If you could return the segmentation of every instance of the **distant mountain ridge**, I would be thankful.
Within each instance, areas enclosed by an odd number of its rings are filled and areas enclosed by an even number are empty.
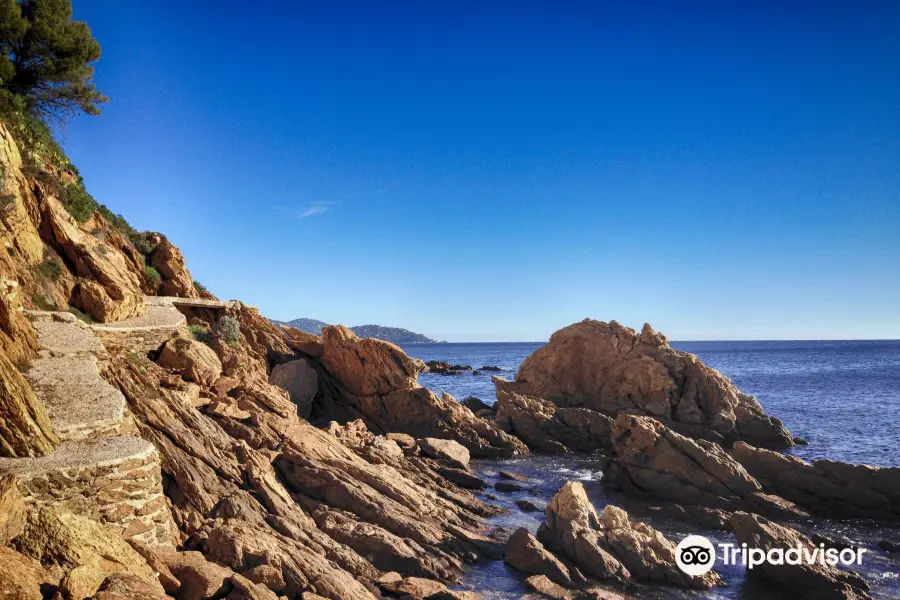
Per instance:
[[[375,338],[398,344],[425,343],[438,343],[437,341],[424,335],[401,328],[368,324],[349,328],[361,338]],[[286,325],[307,333],[321,335],[322,328],[330,324],[319,320],[308,318],[300,318],[289,321],[271,320],[277,324]]]

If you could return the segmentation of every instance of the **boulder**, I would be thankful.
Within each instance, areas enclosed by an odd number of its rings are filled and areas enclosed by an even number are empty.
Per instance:
[[[158,295],[190,298],[198,298],[199,294],[193,284],[193,279],[186,267],[185,261],[180,251],[164,236],[160,234],[155,234],[158,238],[156,247],[149,257],[149,263],[161,275],[161,283],[158,291]]]
[[[35,559],[5,547],[0,546],[0,598],[7,600],[44,600],[43,589],[56,587],[59,585],[62,574],[58,567],[47,568]]]
[[[477,417],[449,394],[438,396],[418,384],[416,378],[424,363],[409,357],[398,346],[376,339],[360,339],[346,327],[330,326],[323,329],[324,350],[322,361],[327,373],[319,382],[323,389],[334,389],[334,393],[325,394],[320,409],[324,415],[334,415],[333,420],[348,421],[361,416],[374,433],[401,432],[420,438],[431,437],[455,440],[470,451],[472,457],[506,457],[527,452],[527,448],[521,441],[503,431],[493,423]]]
[[[464,469],[468,468],[470,457],[470,453],[464,446],[453,440],[433,438],[423,438],[418,440],[418,445],[424,454],[432,458],[449,462],[453,466]]]
[[[750,510],[783,518],[795,518],[807,515],[783,499],[766,494],[759,482],[717,444],[704,440],[694,440],[676,433],[654,418],[620,413],[613,424],[612,436],[618,467],[624,470],[627,483],[644,492],[684,505],[698,505],[729,510]]]
[[[1,475],[0,480],[0,546],[5,546],[14,538],[24,531],[26,514],[24,500],[18,489],[14,475]]]
[[[505,562],[517,570],[524,573],[545,576],[557,584],[568,587],[572,587],[572,580],[569,570],[559,559],[546,549],[540,541],[525,528],[519,528],[508,540],[505,547]]]
[[[678,568],[675,561],[675,545],[652,527],[644,523],[631,521],[625,511],[609,504],[599,516],[587,498],[583,484],[569,481],[553,498],[545,511],[547,536],[560,548],[561,552],[584,573],[603,580],[627,581],[631,578],[695,589],[709,589],[718,583],[719,577],[712,571],[700,576],[688,576]]]
[[[132,575],[116,574],[107,578],[101,585],[97,593],[93,596],[92,600],[169,600],[170,597],[164,594],[159,594],[155,587],[152,583]]]
[[[734,445],[732,456],[769,491],[794,502],[811,512],[825,516],[845,518],[868,518],[892,520],[900,520],[900,467],[875,467],[867,465],[858,465],[828,460],[816,460],[810,463],[799,458],[751,446],[740,442]]]
[[[99,586],[107,576],[119,573],[131,575],[152,582],[156,591],[162,596],[164,590],[144,558],[123,540],[111,531],[97,522],[83,517],[49,508],[40,508],[31,512],[28,516],[24,530],[15,540],[16,547],[20,552],[45,564],[58,563],[68,572],[79,569],[68,583],[80,590],[92,585]]]
[[[379,586],[387,592],[400,596],[407,596],[417,600],[422,600],[445,590],[447,586],[437,581],[416,577],[409,577],[398,580],[379,583]]]
[[[81,228],[56,199],[48,198],[44,205],[42,237],[59,255],[64,257],[67,265],[79,283],[73,294],[75,302],[82,310],[99,322],[112,322],[142,315],[145,309],[141,287],[142,273],[138,273],[135,267],[123,253],[116,251],[96,252],[97,239]]]
[[[34,457],[48,455],[60,441],[53,430],[45,407],[38,399],[28,383],[4,353],[0,351],[0,457]]]
[[[815,600],[869,600],[868,585],[860,576],[851,571],[842,571],[835,567],[817,563],[809,564],[803,561],[795,565],[785,563],[780,565],[771,564],[767,561],[748,570],[748,575],[765,579],[784,589],[794,597]],[[737,511],[730,517],[729,522],[739,543],[768,552],[773,549],[787,549],[800,548],[812,552],[816,547],[809,539],[792,529],[769,521],[757,515]]]
[[[187,381],[193,382],[206,386],[211,386],[218,380],[222,373],[222,365],[216,353],[208,346],[198,341],[184,338],[173,338],[164,345],[157,361],[161,366],[169,368],[177,372]]]
[[[640,334],[613,321],[608,323],[587,319],[554,332],[549,342],[525,359],[515,377],[515,386],[510,390],[522,395],[544,398],[561,407],[580,407],[611,415],[627,412],[653,416],[684,435],[725,441],[743,440],[760,447],[783,448],[794,444],[793,438],[778,419],[766,415],[756,399],[739,391],[724,375],[705,365],[694,355],[672,348],[664,336],[645,324]]]
[[[231,577],[235,574],[232,570],[207,560],[202,553],[195,551],[186,551],[160,555],[170,572],[182,583],[178,593],[179,600],[205,600],[209,598],[222,597],[232,589]]]
[[[276,365],[272,370],[269,376],[269,383],[285,389],[289,394],[291,399],[297,406],[299,416],[307,419],[311,416],[313,402],[318,389],[318,377],[315,371],[305,359],[300,358],[286,363]]]
[[[477,413],[482,410],[487,410],[493,412],[494,408],[487,404],[479,398],[470,395],[461,401],[462,405],[470,409],[473,413]]]
[[[326,369],[339,380],[350,393],[359,396],[387,395],[398,389],[409,389],[417,386],[416,377],[425,366],[421,360],[410,357],[397,346],[388,342],[372,338],[360,339],[347,327],[338,325],[323,328],[324,351],[322,359]]]
[[[507,381],[494,377],[494,382],[497,387],[496,422],[506,431],[521,439],[531,450],[543,453],[593,452],[610,449],[610,433],[612,420],[604,414],[585,408],[568,408],[556,406],[553,402],[532,396],[524,396],[509,390]]]
[[[564,587],[554,582],[545,575],[540,574],[530,576],[525,579],[525,584],[534,591],[538,593],[543,597],[549,598],[553,600],[567,600],[573,597],[572,593]]]
[[[324,345],[321,337],[313,334],[307,333],[295,328],[285,325],[280,325],[286,336],[288,345],[294,350],[301,353],[314,358],[321,358],[324,352]]]

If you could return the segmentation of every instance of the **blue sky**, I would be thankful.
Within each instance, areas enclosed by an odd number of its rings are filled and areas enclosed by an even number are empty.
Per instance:
[[[274,318],[314,317],[331,323],[396,325],[448,340],[541,340],[563,325],[589,317],[640,327],[645,320],[675,339],[900,338],[900,2],[680,3],[496,2],[264,3],[202,2],[74,0],[76,18],[87,21],[104,49],[94,80],[111,99],[100,118],[76,117],[63,131],[65,147],[94,195],[139,228],[163,231],[181,248],[195,277],[222,298],[239,298]]]

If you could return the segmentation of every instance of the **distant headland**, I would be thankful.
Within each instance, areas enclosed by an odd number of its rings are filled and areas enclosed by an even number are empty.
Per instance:
[[[401,328],[369,324],[351,327],[352,331],[361,338],[376,338],[396,344],[416,344],[439,343],[438,340],[432,339],[422,334],[414,332]],[[314,335],[321,335],[323,327],[328,327],[329,323],[310,318],[299,318],[289,321],[272,320],[273,324],[286,325]]]

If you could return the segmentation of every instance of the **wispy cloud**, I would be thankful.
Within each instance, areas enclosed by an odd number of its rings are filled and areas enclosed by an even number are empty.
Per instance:
[[[323,214],[337,203],[329,201],[318,201],[310,204],[297,215],[301,219]]]

